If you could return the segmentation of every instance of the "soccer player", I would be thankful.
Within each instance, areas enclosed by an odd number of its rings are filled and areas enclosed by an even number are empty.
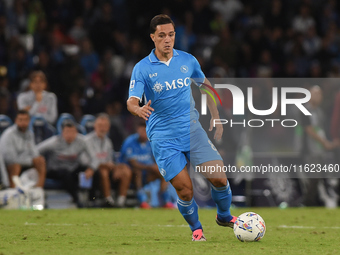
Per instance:
[[[96,171],[94,177],[95,181],[99,177],[102,190],[105,200],[107,206],[111,207],[115,206],[120,207],[124,207],[125,205],[127,192],[131,182],[132,173],[128,165],[122,163],[120,164],[114,164],[113,159],[113,146],[111,140],[106,136],[110,129],[110,120],[108,115],[104,113],[100,113],[96,119],[94,125],[94,131],[86,135],[85,138],[89,151],[91,164]],[[119,193],[117,201],[116,203],[111,195],[111,188],[110,179],[111,174],[115,181],[119,181]]]
[[[170,201],[170,197],[167,190],[167,184],[160,174],[158,167],[154,160],[150,143],[147,138],[145,122],[143,121],[138,123],[136,133],[131,135],[127,137],[122,146],[120,160],[122,162],[130,165],[135,177],[135,184],[137,192],[138,199],[140,203],[140,207],[147,209],[152,207],[147,203],[147,196],[142,186],[144,175],[147,179],[147,183],[153,181],[157,179],[161,179],[160,187],[162,192],[162,197],[165,203],[164,208],[173,208],[174,206]]]
[[[189,159],[192,165],[205,167],[213,165],[223,168],[223,160],[209,139],[198,120],[199,114],[195,108],[191,92],[191,78],[198,78],[206,84],[210,84],[203,73],[196,58],[185,52],[174,49],[175,33],[175,26],[172,20],[166,15],[157,15],[150,21],[150,36],[156,47],[149,55],[136,64],[133,70],[130,85],[127,107],[130,112],[146,120],[147,126],[147,134],[150,141],[153,153],[160,172],[166,181],[170,181],[176,190],[179,198],[177,204],[180,212],[191,228],[193,241],[206,241],[198,215],[198,207],[193,197],[193,191],[192,182],[187,170],[187,159]],[[216,220],[217,224],[222,226],[233,227],[236,217],[231,215],[230,208],[232,193],[225,173],[218,172],[214,174],[202,174],[211,182],[211,195],[217,206],[217,213]],[[219,112],[210,97],[207,103],[212,119],[219,119]],[[222,125],[217,125],[214,138],[218,140],[222,137],[223,130]],[[147,103],[141,107],[139,103],[144,93]],[[214,128],[210,125],[210,131]]]
[[[50,124],[54,124],[58,114],[57,109],[57,99],[55,94],[51,92],[48,92],[45,90],[47,86],[47,79],[45,75],[42,71],[34,71],[30,77],[30,90],[26,92],[19,94],[17,101],[18,106],[19,110],[24,110],[28,111],[31,116],[40,115],[44,117],[46,121],[50,123]]]

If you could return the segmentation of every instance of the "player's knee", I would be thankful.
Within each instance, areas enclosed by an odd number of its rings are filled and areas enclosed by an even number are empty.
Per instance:
[[[223,187],[227,185],[227,178],[214,178],[216,179],[211,179],[211,182],[213,186],[218,187]]]
[[[130,166],[128,166],[124,164],[123,166],[122,164],[122,168],[123,172],[125,178],[131,179],[132,177],[132,172],[130,168],[128,167]]]
[[[191,189],[187,187],[177,191],[179,198],[183,200],[184,201],[190,201],[193,197],[193,189]]]
[[[36,167],[44,167],[46,163],[45,164],[45,160],[43,156],[39,156],[33,159],[33,165]]]
[[[109,170],[106,168],[100,168],[99,171],[101,177],[104,178],[108,178],[109,176]]]

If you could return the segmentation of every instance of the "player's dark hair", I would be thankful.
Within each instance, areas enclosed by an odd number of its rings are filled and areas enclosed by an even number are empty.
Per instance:
[[[150,23],[150,34],[154,34],[158,25],[171,24],[172,24],[175,29],[175,25],[171,18],[168,15],[164,14],[159,14],[161,15],[157,15],[153,18],[152,19]]]
[[[99,119],[108,119],[106,120],[110,121],[110,118],[108,114],[106,113],[98,113],[100,114],[96,115],[96,120]]]
[[[16,115],[16,117],[19,115],[28,115],[30,118],[30,115],[28,111],[26,110],[19,110]]]
[[[74,122],[75,121],[69,120],[68,119],[63,121],[61,127],[62,127],[62,131],[65,127],[72,128],[74,128],[72,127],[76,128],[76,126]]]

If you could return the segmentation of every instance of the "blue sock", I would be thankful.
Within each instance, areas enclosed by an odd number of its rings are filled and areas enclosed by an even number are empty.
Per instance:
[[[146,202],[148,198],[146,193],[142,187],[141,189],[139,189],[137,193],[137,197],[140,203],[145,202]]]
[[[232,198],[232,194],[228,181],[227,186],[221,187],[216,187],[212,185],[211,186],[211,191],[212,197],[215,202],[217,206],[217,216],[219,220],[225,221],[227,222],[231,220],[232,218],[230,211],[230,207]]]
[[[178,198],[177,202],[178,208],[180,212],[189,225],[192,231],[194,231],[198,229],[202,229],[202,226],[199,220],[198,213],[198,207],[194,199],[193,199],[190,201],[184,201]]]

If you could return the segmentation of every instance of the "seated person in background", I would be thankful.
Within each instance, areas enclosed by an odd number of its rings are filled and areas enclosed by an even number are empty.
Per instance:
[[[80,172],[84,172],[87,179],[91,178],[94,173],[94,168],[90,165],[86,166],[82,166],[80,156],[83,152],[89,155],[89,151],[84,139],[84,136],[78,133],[75,123],[67,119],[62,125],[62,135],[56,135],[38,144],[38,152],[47,157],[47,177],[53,179],[62,181],[66,190],[70,193],[75,203],[78,203],[78,175]]]
[[[146,175],[148,183],[149,182],[159,179],[161,180],[161,186],[162,196],[165,203],[164,207],[173,208],[173,204],[170,201],[170,197],[167,191],[167,183],[162,177],[154,160],[152,152],[150,143],[147,138],[146,131],[146,125],[144,121],[138,123],[137,129],[137,133],[130,135],[123,143],[121,151],[120,162],[123,162],[129,164],[133,172],[135,178],[134,181],[136,187],[138,199],[139,199],[141,208],[150,208],[150,206],[147,202],[147,197],[143,188],[143,175]]]
[[[29,130],[30,117],[28,112],[24,110],[19,110],[15,119],[15,124],[5,130],[2,135],[0,141],[0,150],[7,169],[10,187],[20,186],[19,176],[23,170],[24,171],[30,168],[35,168],[38,173],[38,181],[36,186],[42,188],[44,185],[46,173],[46,168],[45,159],[41,156],[40,156],[35,144],[33,132]]]
[[[45,91],[47,84],[47,79],[45,75],[42,71],[34,71],[30,77],[30,90],[26,92],[19,94],[17,101],[19,111],[20,110],[27,110],[31,116],[36,115],[40,115],[44,117],[46,121],[52,124],[56,121],[57,115],[57,99],[55,94],[50,92]]]
[[[85,136],[85,140],[89,149],[90,155],[91,164],[94,168],[96,170],[94,178],[96,184],[98,177],[100,180],[100,184],[107,206],[114,206],[123,207],[125,204],[127,192],[131,182],[132,173],[128,165],[124,164],[119,164],[115,165],[113,162],[113,148],[111,140],[107,136],[110,129],[110,120],[108,115],[104,113],[100,113],[96,119],[94,125],[94,131],[93,131]],[[111,191],[110,178],[112,172],[113,181],[119,181],[119,195],[116,204],[111,195]]]

